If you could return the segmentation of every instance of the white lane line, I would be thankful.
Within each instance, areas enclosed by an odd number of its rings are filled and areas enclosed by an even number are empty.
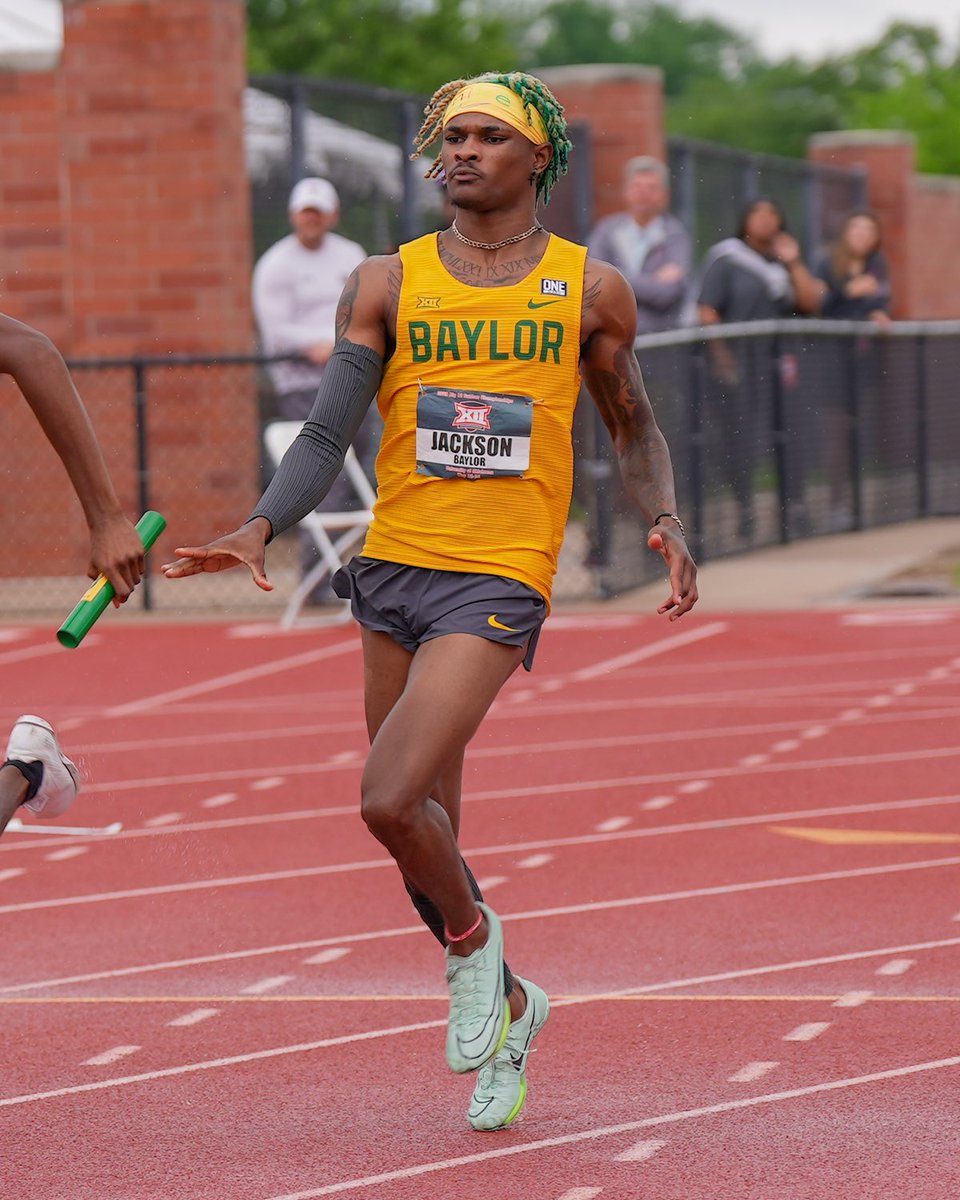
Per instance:
[[[492,875],[481,877],[476,881],[481,892],[485,893],[507,882],[510,878],[504,875]]]
[[[141,1047],[134,1045],[118,1045],[98,1055],[85,1060],[82,1065],[89,1066],[95,1066],[108,1065],[116,1061],[121,1058],[128,1056],[138,1051]]]
[[[843,871],[819,871],[812,875],[787,875],[739,883],[723,883],[707,888],[691,888],[676,892],[663,892],[571,905],[560,905],[535,912],[498,913],[501,920],[532,920],[547,917],[573,917],[588,912],[604,912],[657,904],[670,904],[679,900],[698,900],[704,896],[735,895],[746,892],[764,892],[771,888],[801,887],[811,883],[823,883],[885,875],[899,875],[906,871],[927,871],[960,865],[960,856],[946,858],[930,858],[911,863],[891,863],[881,866],[860,866]],[[344,875],[351,871],[380,870],[394,866],[392,857],[356,863],[336,863],[329,866],[309,866],[287,871],[266,871],[261,875],[242,875],[180,883],[159,884],[150,888],[128,888],[119,892],[98,892],[49,900],[29,900],[19,904],[0,905],[0,913],[33,912],[41,908],[66,908],[72,905],[101,904],[116,900],[137,900],[144,896],[171,895],[188,892],[205,892],[211,888],[243,887],[251,883],[273,883],[284,880],[302,880],[322,875]]]
[[[88,847],[75,845],[56,850],[44,856],[47,861],[63,861],[80,856],[88,852]]]
[[[829,731],[828,725],[818,725],[809,727],[801,732],[800,737],[805,740],[811,740],[819,738],[826,735]]]
[[[6,643],[21,640],[27,636],[27,630],[20,628],[5,628],[0,630],[0,643]]]
[[[334,947],[322,951],[303,960],[303,963],[309,965],[324,965],[338,960],[348,955],[352,950],[348,947]]]
[[[241,994],[250,995],[260,995],[278,989],[294,979],[294,975],[279,975],[264,978],[248,985],[240,990]]]
[[[337,765],[356,762],[361,756],[361,752],[356,750],[348,750],[331,755],[328,761],[332,764],[337,764]]]
[[[677,791],[682,794],[696,794],[705,791],[711,787],[711,781],[704,779],[694,779],[679,786]]]
[[[218,1014],[220,1010],[213,1008],[199,1008],[171,1020],[167,1024],[172,1027],[187,1027],[195,1025],[212,1017]]]
[[[696,772],[684,771],[583,780],[574,780],[514,788],[493,789],[464,796],[464,802],[520,798],[544,795],[572,795],[582,792],[678,783],[707,776],[713,781],[729,778],[742,779],[743,763],[736,766],[719,765],[700,769]],[[865,766],[875,768],[885,764],[917,762],[960,757],[960,744],[936,748],[853,755],[791,762],[780,760],[774,763],[759,763],[753,773],[759,775],[793,772],[819,772],[841,768]],[[263,767],[233,769],[90,784],[84,791],[89,794],[172,786],[180,788],[189,785],[256,778],[263,775]],[[339,769],[337,764],[315,762],[267,768],[290,777],[319,774]]]
[[[183,818],[184,814],[181,812],[170,812],[145,819],[143,823],[144,827],[149,828],[158,828],[178,824]]]
[[[567,681],[577,683],[587,681],[670,651],[683,646],[709,638],[725,631],[727,627],[726,622],[713,622],[646,645],[635,650],[594,664],[571,673],[566,677]]]
[[[743,767],[750,768],[763,765],[769,762],[769,756],[765,754],[752,754],[739,759],[739,765]]]
[[[624,828],[631,824],[632,819],[628,816],[619,816],[610,818],[601,822],[595,826],[595,831],[600,832],[614,832]]]
[[[563,1194],[558,1200],[593,1200],[602,1193],[603,1188],[581,1187],[577,1187]]]
[[[20,867],[1,869],[0,872],[0,883],[23,875],[26,873],[26,868]]]
[[[828,872],[753,880],[740,883],[637,896],[558,907],[527,913],[499,914],[502,919],[520,920],[598,912],[721,895],[730,895],[770,889],[942,868],[960,865],[960,856],[950,856],[945,858],[921,860]],[[0,915],[182,893],[254,884],[343,874],[361,870],[375,870],[394,867],[393,859],[370,860],[233,877],[225,877],[111,892],[87,894],[4,905],[0,906]]]
[[[346,942],[357,944],[425,933],[420,923],[404,927],[253,948],[131,966],[9,985],[0,986],[0,995],[15,994],[75,984],[110,980],[160,972],[311,950],[340,945]],[[959,947],[960,937],[850,952],[663,981],[610,993],[611,997],[641,994],[756,977],[887,956],[896,953]],[[596,1002],[598,996],[592,994],[588,997],[555,1001],[554,1006]]]
[[[286,781],[283,776],[272,776],[264,778],[258,779],[250,783],[250,790],[255,791],[261,791],[272,790],[283,785]]]
[[[534,869],[546,865],[553,860],[555,856],[549,853],[539,853],[527,857],[519,861],[516,866],[523,869]]]
[[[926,797],[770,813],[750,816],[725,818],[722,823],[723,829],[821,817],[908,810],[927,807],[960,805],[960,795],[953,795]],[[190,823],[158,830],[126,830],[110,836],[113,841],[195,832],[205,832],[290,821],[325,819],[346,815],[356,818],[357,804],[343,806],[299,810]],[[611,834],[590,834],[470,849],[467,853],[474,856],[583,845],[636,838],[658,837],[717,830],[718,822],[714,819],[626,830]],[[0,845],[0,852],[47,847],[50,843],[40,840]],[[464,802],[478,802],[485,796],[464,796]],[[65,838],[59,844],[74,844]],[[659,803],[650,807],[665,807]]]
[[[799,748],[801,744],[799,740],[795,739],[787,739],[774,743],[772,750],[777,753],[789,753]]]
[[[927,672],[926,677],[933,681],[941,681],[949,678],[951,674],[951,668],[941,666],[932,668]]]
[[[752,1082],[780,1066],[778,1062],[760,1061],[755,1061],[747,1064],[729,1077],[727,1082]]]
[[[51,644],[45,643],[0,654],[0,666],[31,659],[46,656],[60,652],[63,648],[55,641]],[[65,722],[60,721],[58,725],[58,729],[66,728]],[[85,644],[88,648],[91,643],[88,635]]]
[[[59,1097],[109,1089],[163,1078],[167,1078],[251,1062],[310,1052],[331,1047],[444,1027],[448,1023],[445,1019],[381,1029],[304,1043],[290,1045],[217,1059],[185,1064],[138,1074],[65,1087],[49,1091],[0,1098],[0,1108],[11,1107]]]
[[[841,624],[865,626],[886,625],[907,625],[916,624],[923,625],[944,623],[952,620],[952,613],[944,609],[907,609],[903,608],[872,612],[857,612],[846,614],[841,617]]]
[[[867,1001],[875,994],[873,991],[854,991],[843,994],[834,1001],[832,1007],[847,1008],[858,1007]]]
[[[640,1162],[649,1160],[661,1149],[668,1144],[665,1140],[650,1139],[648,1140],[641,1140],[627,1150],[615,1156],[613,1162]]]
[[[651,798],[643,803],[642,808],[649,810],[659,810],[667,807],[675,803],[675,797],[670,795],[660,795]]]
[[[769,1105],[826,1092],[850,1088],[924,1072],[960,1066],[960,1056],[910,1065],[861,1076],[838,1079],[785,1091],[753,1096],[697,1108],[669,1113],[619,1125],[600,1127],[569,1134],[427,1163],[370,1176],[348,1180],[314,1189],[272,1197],[271,1200],[312,1200],[324,1196],[359,1190],[385,1183],[453,1169],[470,1164],[584,1142],[636,1131],[764,1105]]]
[[[862,708],[852,708],[839,713],[838,720],[846,722],[859,720],[865,716],[865,710]]]
[[[818,1037],[830,1028],[831,1022],[812,1022],[799,1025],[782,1038],[786,1041],[808,1042]]]
[[[865,702],[867,707],[876,708],[890,706],[893,702],[893,698],[889,695],[877,695],[870,698]]]
[[[215,677],[176,689],[159,693],[105,710],[102,715],[111,718],[122,717],[156,709],[168,703],[211,692],[279,673],[360,649],[358,637],[349,641],[281,659],[276,659],[259,665]]]
[[[876,975],[887,976],[898,976],[904,974],[914,965],[916,960],[907,958],[902,958],[893,960],[880,966],[876,971]]]
[[[239,797],[238,793],[234,792],[227,792],[215,795],[201,801],[200,806],[207,809],[215,809],[235,802]]]
[[[893,695],[900,696],[904,696],[912,694],[916,689],[916,685],[912,683],[906,682],[895,685],[891,690]]]

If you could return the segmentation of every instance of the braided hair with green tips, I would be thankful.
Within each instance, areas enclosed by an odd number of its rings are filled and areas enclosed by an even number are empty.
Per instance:
[[[425,119],[415,138],[411,159],[418,159],[442,133],[444,114],[451,100],[463,87],[480,82],[502,85],[514,93],[526,108],[534,107],[542,117],[553,152],[549,164],[537,178],[536,187],[538,197],[542,195],[544,203],[548,202],[550,193],[560,176],[567,171],[571,144],[567,136],[567,126],[563,108],[548,87],[538,78],[522,72],[497,73],[489,72],[473,78],[450,81],[437,90],[424,108]],[[439,155],[425,175],[429,179],[438,176],[442,168]]]

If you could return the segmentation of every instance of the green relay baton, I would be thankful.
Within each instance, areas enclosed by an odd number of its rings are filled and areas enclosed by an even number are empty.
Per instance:
[[[92,584],[58,630],[57,639],[66,648],[76,648],[115,596],[115,589],[102,573]],[[141,539],[145,551],[149,550],[166,527],[167,521],[160,513],[151,510],[144,513],[135,527]]]

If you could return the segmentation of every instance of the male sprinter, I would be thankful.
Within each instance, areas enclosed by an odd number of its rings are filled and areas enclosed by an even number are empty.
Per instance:
[[[90,421],[60,353],[44,334],[0,313],[0,372],[12,375],[66,469],[83,508],[90,532],[90,579],[104,573],[116,590],[118,604],[125,600],[139,581],[144,567],[143,547],[135,528],[122,513]],[[69,806],[79,789],[79,776],[72,762],[62,754],[50,724],[35,716],[23,716],[14,725],[0,772],[0,835],[21,803],[44,817],[58,816]]]
[[[377,393],[385,428],[376,467],[379,494],[363,551],[334,580],[363,630],[366,717],[372,744],[362,780],[362,816],[396,860],[415,907],[445,949],[451,999],[446,1060],[457,1073],[482,1068],[467,1115],[475,1129],[502,1129],[518,1115],[526,1094],[525,1065],[530,1046],[548,1014],[543,990],[505,968],[501,923],[483,899],[458,850],[462,761],[466,747],[504,682],[521,662],[529,669],[549,600],[572,489],[571,425],[582,373],[616,444],[624,481],[650,526],[646,542],[667,561],[672,591],[657,611],[675,621],[696,602],[695,568],[676,514],[670,456],[644,390],[634,351],[636,301],[624,278],[608,264],[585,260],[585,249],[545,232],[535,207],[565,169],[570,146],[561,107],[542,82],[525,74],[492,74],[448,83],[432,97],[415,144],[415,157],[442,134],[442,150],[428,175],[442,171],[456,216],[450,228],[405,245],[395,254],[366,260],[352,275],[339,302],[338,340],[313,411],[247,524],[208,545],[177,550],[182,557],[162,569],[170,578],[246,564],[260,588],[272,588],[264,573],[264,544],[314,508],[335,478],[364,411]]]

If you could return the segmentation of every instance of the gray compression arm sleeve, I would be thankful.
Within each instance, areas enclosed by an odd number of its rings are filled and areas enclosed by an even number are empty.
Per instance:
[[[272,527],[272,537],[291,527],[320,503],[341,471],[345,455],[380,385],[383,369],[382,357],[368,347],[340,340],[326,366],[314,406],[302,429],[283,458],[271,482],[248,520],[260,517],[267,519]]]

